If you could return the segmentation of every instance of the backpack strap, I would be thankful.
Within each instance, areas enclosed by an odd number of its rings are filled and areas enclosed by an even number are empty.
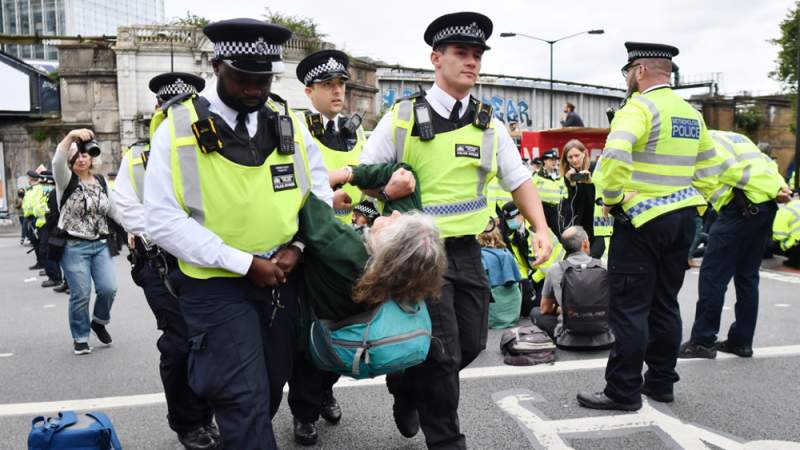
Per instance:
[[[103,428],[109,432],[111,448],[115,450],[122,450],[121,444],[117,436],[113,425],[107,415],[101,412],[90,412],[85,414],[96,420]]]
[[[106,181],[104,177],[100,175],[94,174],[95,179],[96,179],[101,186],[102,189],[105,194],[108,195],[107,189],[107,185]]]
[[[77,417],[74,411],[63,411],[58,414],[58,419],[52,420],[52,418],[47,420],[42,416],[39,416],[33,419],[32,424],[32,428],[35,429],[38,423],[43,422],[42,426],[45,442],[48,447],[53,436],[55,434],[67,427],[74,425],[77,421]]]

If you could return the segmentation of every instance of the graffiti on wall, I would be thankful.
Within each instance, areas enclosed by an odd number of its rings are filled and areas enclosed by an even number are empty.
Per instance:
[[[504,98],[497,96],[493,96],[490,98],[484,97],[480,100],[486,104],[492,105],[495,118],[503,122],[510,122],[515,121],[530,126],[532,122],[530,115],[529,104],[524,100],[515,100],[511,98]],[[414,91],[408,88],[403,88],[401,97],[398,97],[398,90],[394,88],[388,88],[383,91],[383,109],[388,110],[398,98],[405,97],[412,95]]]

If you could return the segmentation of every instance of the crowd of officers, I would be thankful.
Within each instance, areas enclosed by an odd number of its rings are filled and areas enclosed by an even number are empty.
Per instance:
[[[616,338],[609,357],[604,390],[578,393],[578,403],[588,408],[634,410],[641,407],[641,393],[659,401],[673,401],[677,357],[713,357],[717,350],[750,356],[758,302],[758,267],[780,202],[789,202],[790,194],[775,165],[740,134],[707,131],[701,115],[669,88],[672,60],[679,50],[664,44],[626,43],[628,61],[622,70],[630,90],[626,104],[616,112],[602,157],[590,167],[572,165],[569,184],[558,174],[558,151],[547,151],[526,167],[506,127],[493,116],[491,108],[471,96],[492,31],[492,20],[481,14],[463,12],[437,17],[424,33],[435,75],[434,87],[397,101],[366,140],[358,115],[343,115],[349,60],[343,52],[323,49],[300,62],[296,74],[313,106],[304,114],[296,113],[270,89],[273,75],[283,71],[282,46],[292,35],[288,29],[248,18],[214,22],[202,30],[214,45],[215,88],[204,91],[205,80],[188,73],[158,75],[149,84],[157,99],[149,140],[134,144],[124,155],[112,196],[118,221],[130,236],[134,281],[142,288],[163,335],[158,342],[169,424],[186,448],[276,448],[271,421],[277,412],[287,381],[296,441],[304,445],[317,443],[316,420],[338,423],[343,413],[331,389],[339,376],[317,370],[302,347],[295,324],[303,309],[299,294],[304,244],[298,233],[298,213],[310,193],[330,204],[341,221],[362,227],[379,215],[381,202],[392,199],[388,188],[363,191],[345,182],[332,185],[331,180],[350,180],[354,164],[403,163],[414,171],[425,214],[434,216],[444,241],[449,264],[440,298],[427,301],[435,339],[425,363],[386,378],[394,400],[392,413],[399,432],[408,438],[423,430],[428,448],[467,448],[458,417],[460,373],[485,348],[490,291],[475,237],[510,201],[518,217],[505,217],[511,248],[524,274],[522,316],[532,307],[547,268],[565,257],[557,235],[578,220],[590,232],[593,255],[607,260],[610,295],[609,323]],[[695,217],[710,205],[719,217],[711,228],[700,276],[700,292],[691,339],[681,346],[681,320],[677,302],[695,229]],[[779,211],[773,234],[783,250],[796,255],[800,236],[800,208],[797,198]],[[40,174],[46,183],[34,183],[23,195],[24,220],[37,228],[44,219],[47,175]],[[736,320],[725,341],[717,342],[724,290],[734,276],[737,290]],[[588,206],[563,210],[571,185],[592,185]],[[24,231],[33,243],[36,233]]]

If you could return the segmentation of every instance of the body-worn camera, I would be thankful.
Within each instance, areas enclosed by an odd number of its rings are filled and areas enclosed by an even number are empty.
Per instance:
[[[96,140],[92,139],[87,141],[82,141],[78,143],[78,152],[83,153],[87,153],[93,158],[97,157],[101,154],[101,149]]]

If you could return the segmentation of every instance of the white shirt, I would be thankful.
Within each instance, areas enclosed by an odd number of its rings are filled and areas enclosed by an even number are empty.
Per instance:
[[[517,147],[505,126],[495,118],[493,118],[495,130],[498,136],[497,163],[497,174],[502,188],[509,192],[516,190],[521,184],[531,179],[531,173],[523,164]],[[395,162],[395,150],[392,141],[392,114],[390,110],[383,117],[373,131],[366,143],[361,155],[361,163],[368,164]],[[456,102],[462,102],[460,117],[466,112],[469,100],[469,95],[459,100],[453,98],[434,83],[433,87],[426,92],[426,99],[436,113],[443,117],[448,118]]]
[[[641,94],[644,94],[653,90],[665,87],[669,87],[671,86],[667,83],[662,83],[664,84],[660,84],[652,86],[649,88],[641,92]]]
[[[130,152],[126,152],[124,155],[118,170],[115,185],[111,194],[111,199],[117,213],[117,221],[127,232],[137,236],[146,236],[146,232],[145,207],[139,200],[129,173],[130,157]]]
[[[243,275],[247,273],[254,256],[226,244],[220,237],[191,218],[187,214],[178,204],[173,190],[170,157],[170,140],[168,124],[165,120],[159,127],[153,136],[145,181],[144,203],[146,212],[146,233],[153,241],[177,258],[199,266],[220,268]],[[311,174],[312,192],[331,206],[333,195],[319,149],[301,120],[300,131],[303,135]],[[209,110],[221,116],[231,128],[235,128],[237,112],[224,104],[213,88],[206,97],[210,103]],[[257,132],[258,112],[249,113],[247,127],[251,138]]]
[[[308,110],[313,114],[319,114],[322,120],[323,128],[326,129],[329,122],[333,121],[335,131],[339,131],[339,120],[340,114],[337,113],[333,119],[329,119],[323,114],[318,111],[313,105]]]

